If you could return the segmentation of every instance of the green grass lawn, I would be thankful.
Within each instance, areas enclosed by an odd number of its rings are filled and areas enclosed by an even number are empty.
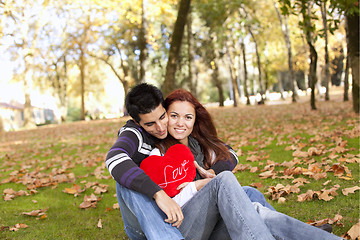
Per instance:
[[[0,135],[0,191],[3,196],[0,200],[0,239],[127,239],[123,226],[120,211],[113,205],[117,203],[115,192],[115,182],[110,176],[104,164],[106,153],[116,139],[117,131],[124,123],[126,119],[71,123],[57,126],[46,126],[33,130],[4,133]],[[236,176],[242,185],[249,185],[262,182],[261,192],[266,193],[271,186],[292,184],[293,180],[300,177],[307,179],[309,183],[300,186],[300,192],[285,195],[286,202],[281,204],[276,200],[268,200],[277,210],[305,222],[333,218],[338,214],[342,216],[342,220],[333,225],[335,234],[341,236],[359,221],[359,191],[346,196],[341,193],[343,189],[359,185],[359,117],[351,112],[351,103],[333,102],[318,102],[318,111],[311,111],[307,103],[298,103],[290,105],[268,106],[251,106],[247,107],[210,109],[219,132],[219,136],[239,153],[240,164],[248,164],[253,167],[259,166],[258,171],[253,172],[249,169],[237,172]],[[306,152],[312,147],[322,150],[320,155],[298,158],[299,163],[294,166],[309,169],[309,163],[322,163],[321,168],[324,173],[326,168],[338,163],[350,170],[352,175],[342,175],[348,178],[343,179],[328,170],[326,178],[315,180],[310,176],[302,174],[292,175],[287,179],[282,178],[285,167],[279,165],[285,161],[289,162],[294,160],[294,150],[287,150],[292,146],[302,146],[301,151]],[[310,201],[298,202],[298,195],[304,193],[308,190],[318,191],[331,188],[339,184],[336,195],[329,201],[320,200],[316,197]],[[99,198],[95,208],[81,209],[80,205],[84,200],[85,195],[89,196],[96,191],[91,187],[85,189],[86,184],[92,182],[107,185],[107,193],[94,194]],[[25,190],[28,194],[33,188],[36,193],[26,196],[17,196],[9,201],[5,201],[5,190],[10,188],[16,191]],[[270,163],[274,164],[274,171],[277,177],[260,179],[258,175],[265,170]],[[79,185],[84,191],[75,196],[64,192],[64,188],[71,188],[75,184]],[[47,208],[44,216],[28,216],[21,213]],[[345,144],[344,151],[332,157],[331,152],[341,142]],[[12,231],[8,230],[21,222],[29,227]],[[258,161],[251,162],[246,160],[251,155],[260,157]],[[342,162],[346,158],[358,161],[353,163]],[[324,182],[331,180],[325,187]],[[101,218],[101,227],[97,226]]]

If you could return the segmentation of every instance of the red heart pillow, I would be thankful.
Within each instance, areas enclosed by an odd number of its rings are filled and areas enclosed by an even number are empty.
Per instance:
[[[168,194],[168,196],[172,197],[179,193],[180,191],[176,189],[181,183],[187,182],[191,182],[194,180],[196,173],[196,169],[194,163],[194,157],[189,148],[182,144],[177,144],[170,147],[164,156],[159,156],[153,155],[148,157],[141,162],[140,167],[146,174]]]

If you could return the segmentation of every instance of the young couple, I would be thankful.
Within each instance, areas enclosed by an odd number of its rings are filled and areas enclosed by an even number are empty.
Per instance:
[[[327,232],[275,211],[266,201],[262,194],[255,189],[248,187],[242,188],[231,171],[237,162],[237,158],[217,137],[214,125],[209,114],[203,106],[188,92],[181,90],[176,91],[168,96],[164,105],[161,91],[149,84],[140,84],[132,89],[126,97],[125,103],[129,114],[134,119],[128,121],[125,126],[120,129],[117,140],[108,153],[105,164],[116,182],[118,200],[127,235],[132,239],[305,239],[341,239]],[[173,143],[181,143],[187,145],[194,155],[198,170],[197,178],[205,178],[197,187],[198,192],[185,204],[181,207],[171,198],[139,168],[140,163],[147,157],[156,144],[163,154]]]

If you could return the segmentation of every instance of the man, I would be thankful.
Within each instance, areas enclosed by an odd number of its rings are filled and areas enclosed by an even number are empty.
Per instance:
[[[137,229],[142,226],[143,232],[150,231],[148,238],[159,239],[181,239],[182,237],[179,231],[172,226],[178,227],[183,222],[183,217],[181,209],[176,202],[172,199],[139,168],[141,161],[148,157],[153,145],[157,139],[164,139],[167,135],[167,129],[168,119],[166,111],[163,105],[163,97],[161,91],[155,87],[147,84],[140,84],[132,89],[126,97],[125,105],[129,115],[134,119],[129,121],[119,130],[118,139],[108,153],[106,160],[106,165],[111,174],[116,181],[118,201],[124,222],[126,232],[130,238],[138,239],[145,238],[143,233]],[[146,219],[151,219],[150,221],[160,228],[155,231],[151,229],[147,229]],[[165,222],[171,224],[164,224],[164,213],[166,216]],[[153,198],[158,206],[155,206]],[[132,213],[136,211],[135,215]]]

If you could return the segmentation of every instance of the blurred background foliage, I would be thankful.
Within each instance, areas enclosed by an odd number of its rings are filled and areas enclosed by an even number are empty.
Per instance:
[[[325,99],[329,100],[329,87],[344,86],[344,102],[349,99],[349,91],[353,90],[354,111],[358,112],[359,52],[358,25],[359,1],[314,0],[310,1],[298,0],[199,0],[195,1],[185,0],[120,0],[0,0],[0,70],[4,73],[0,77],[2,110],[1,115],[1,128],[5,130],[17,129],[15,125],[7,127],[16,117],[16,109],[20,110],[21,127],[32,127],[37,124],[34,109],[49,109],[53,111],[51,122],[57,122],[116,117],[126,114],[123,108],[124,97],[131,87],[142,82],[148,82],[162,89],[165,96],[172,90],[180,87],[190,90],[203,103],[234,104],[257,104],[271,100],[271,93],[277,93],[282,97],[291,96],[294,103],[299,94],[311,92],[324,95]],[[311,95],[311,108],[316,110],[315,97]],[[354,51],[348,51],[355,45]]]

